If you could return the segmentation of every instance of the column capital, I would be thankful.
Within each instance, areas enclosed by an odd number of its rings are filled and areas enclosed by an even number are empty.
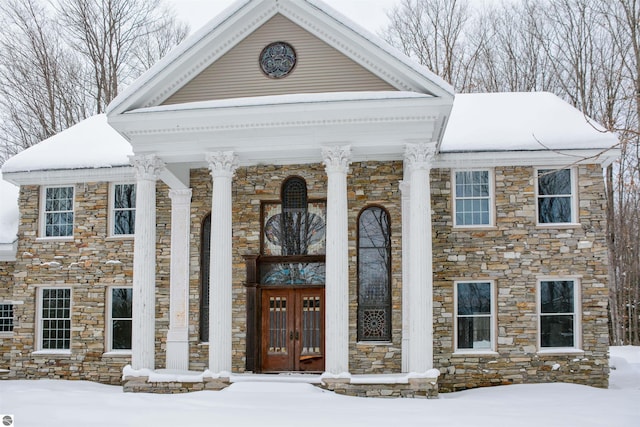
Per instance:
[[[164,169],[166,165],[161,159],[154,154],[149,155],[137,155],[129,156],[130,162],[134,168],[138,180],[146,180],[157,181],[161,173]]]
[[[427,170],[431,168],[436,152],[435,144],[426,143],[414,144],[406,144],[405,149],[405,165],[410,168],[411,171],[418,170]]]
[[[232,151],[226,151],[224,152],[220,151],[218,152],[211,152],[206,154],[206,160],[209,164],[209,168],[213,177],[233,177],[238,166],[236,154]]]
[[[172,203],[176,204],[181,205],[189,204],[191,202],[192,194],[192,189],[189,188],[185,189],[173,189],[169,190],[169,196],[172,201]]]
[[[351,147],[347,145],[348,146],[339,146],[323,147],[322,152],[323,162],[327,173],[347,173],[349,166],[351,163]]]

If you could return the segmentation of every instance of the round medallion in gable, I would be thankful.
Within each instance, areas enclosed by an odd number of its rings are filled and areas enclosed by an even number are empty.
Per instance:
[[[276,42],[270,44],[264,48],[260,55],[260,66],[263,72],[269,77],[277,79],[285,77],[291,73],[295,67],[297,59],[295,50],[291,45],[285,42]]]

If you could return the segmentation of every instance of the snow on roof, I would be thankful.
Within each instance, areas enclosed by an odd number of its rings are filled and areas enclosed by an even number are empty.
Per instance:
[[[19,214],[18,203],[18,198],[19,188],[16,186],[2,179],[2,174],[0,171],[0,246],[3,244],[13,243],[17,238]]]
[[[400,91],[362,91],[358,92],[340,92],[320,93],[277,95],[239,98],[203,101],[181,104],[171,104],[137,109],[126,113],[145,113],[163,111],[173,111],[207,109],[239,107],[264,106],[275,105],[296,104],[319,103],[349,101],[372,100],[406,99],[413,98],[418,99],[433,98],[433,96],[421,93]]]
[[[616,135],[606,131],[603,127],[554,94],[546,92],[517,92],[507,93],[457,94],[441,147],[441,152],[496,151],[517,151],[589,149],[603,149],[613,147],[618,141]]]
[[[117,166],[129,165],[128,156],[133,154],[131,145],[107,123],[106,114],[101,114],[89,118],[47,139],[7,160],[2,168],[3,173],[43,170],[105,168]]]

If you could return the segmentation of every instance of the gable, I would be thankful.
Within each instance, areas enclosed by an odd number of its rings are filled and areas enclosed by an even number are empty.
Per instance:
[[[272,18],[171,96],[162,105],[167,105],[220,99],[305,93],[368,91],[393,91],[397,89],[280,14],[276,14]],[[296,67],[290,75],[281,79],[273,79],[266,76],[259,67],[259,56],[266,45],[281,40],[292,45],[296,51],[297,61]]]

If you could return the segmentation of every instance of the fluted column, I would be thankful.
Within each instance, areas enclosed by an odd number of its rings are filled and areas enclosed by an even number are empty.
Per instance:
[[[407,144],[405,155],[405,163],[409,169],[410,185],[409,228],[410,232],[409,243],[409,291],[410,295],[409,308],[409,347],[408,372],[423,373],[433,367],[433,286],[431,212],[430,179],[431,164],[435,153],[435,147],[431,144]]]
[[[156,183],[160,173],[164,168],[164,164],[156,155],[131,156],[131,162],[135,169],[137,178],[135,232],[133,271],[133,306],[132,329],[132,369],[155,369],[155,293],[156,271]]]
[[[189,301],[189,259],[190,213],[192,189],[169,190],[169,196],[171,200],[171,257],[170,280],[170,322],[167,337],[166,367],[169,369],[188,370],[189,366],[188,333]]]
[[[402,340],[401,344],[402,358],[402,372],[409,372],[409,353],[410,331],[410,275],[409,271],[410,247],[410,187],[408,180],[409,174],[405,165],[405,180],[401,181],[399,186],[401,193],[402,236]]]
[[[209,356],[209,369],[212,373],[224,375],[231,372],[232,368],[232,181],[237,165],[237,160],[234,152],[215,152],[207,154],[207,159],[213,180],[213,195],[212,200],[211,223],[210,275]]]
[[[349,317],[348,250],[347,177],[351,154],[349,145],[323,148],[323,156],[325,168],[328,177],[327,200],[326,249],[325,326],[325,369],[328,374],[337,375],[349,372]]]

